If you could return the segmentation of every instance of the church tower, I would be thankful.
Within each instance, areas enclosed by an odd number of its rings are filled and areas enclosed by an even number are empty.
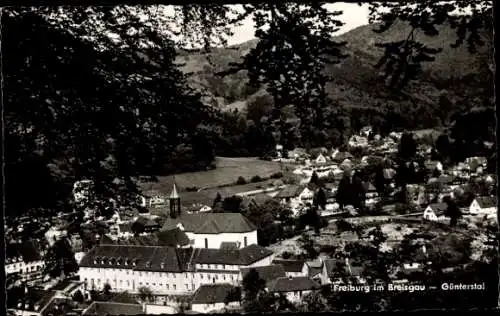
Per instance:
[[[175,177],[174,176],[173,187],[169,197],[170,215],[171,218],[175,218],[180,215],[181,209],[180,200],[180,196],[179,196],[175,181]]]

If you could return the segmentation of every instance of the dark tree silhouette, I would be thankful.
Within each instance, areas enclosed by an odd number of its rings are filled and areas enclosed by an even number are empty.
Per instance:
[[[49,249],[45,255],[44,262],[45,260],[45,272],[47,273],[52,277],[59,277],[63,275],[68,276],[73,274],[78,271],[78,265],[75,259],[74,254],[67,240],[68,239],[60,239],[55,242]]]
[[[316,206],[324,210],[326,208],[327,200],[326,194],[323,188],[319,188],[317,192],[316,193],[315,200]]]
[[[315,170],[312,174],[310,181],[310,183],[317,184],[318,184],[319,180],[319,177],[317,173],[316,172]]]
[[[417,149],[417,145],[413,137],[413,133],[403,133],[403,134],[400,141],[398,151],[398,157],[402,159],[404,161],[408,161],[414,158],[416,154]]]

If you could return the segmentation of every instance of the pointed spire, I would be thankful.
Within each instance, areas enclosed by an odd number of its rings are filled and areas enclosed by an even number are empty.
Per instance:
[[[175,181],[175,176],[173,176],[173,187],[169,197],[169,199],[178,199],[181,197],[179,197]]]

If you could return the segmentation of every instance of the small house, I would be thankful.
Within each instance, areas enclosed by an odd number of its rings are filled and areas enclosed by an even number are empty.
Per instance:
[[[325,157],[321,152],[316,158],[315,161],[316,164],[325,164],[327,161]]]
[[[446,218],[445,213],[447,209],[447,204],[445,203],[435,203],[428,205],[426,209],[424,211],[423,217],[425,220],[434,221],[438,221],[445,220]]]
[[[497,208],[497,201],[496,197],[492,196],[485,196],[481,197],[478,197],[472,201],[471,206],[470,204],[469,210],[470,214],[496,214]]]
[[[279,265],[283,266],[285,273],[287,277],[293,277],[306,276],[308,275],[306,261],[304,260],[297,260],[279,259],[275,259],[277,260],[273,260],[272,264],[275,265]]]
[[[144,191],[139,197],[139,204],[143,207],[147,208],[156,207],[160,207],[166,205],[167,200],[164,194],[163,194],[157,190],[152,189],[150,190]]]
[[[286,187],[278,193],[275,197],[279,200],[281,204],[286,205],[291,208],[291,209],[294,214],[294,216],[298,215],[298,211],[301,206],[308,205],[312,205],[313,198],[315,193],[306,186],[300,185],[291,185]]]
[[[363,185],[365,192],[366,199],[372,199],[378,197],[378,193],[377,190],[373,184],[369,182],[364,182]]]
[[[299,277],[285,277],[279,278],[269,283],[267,287],[268,292],[276,294],[276,295],[285,294],[287,298],[290,302],[295,303],[301,302],[304,296],[312,292],[320,289],[320,285],[314,281],[310,277],[304,276]]]
[[[194,294],[191,303],[191,310],[196,313],[209,313],[220,312],[226,309],[236,309],[240,308],[241,292],[239,289],[228,283],[223,283],[221,284],[204,284],[199,287]]]

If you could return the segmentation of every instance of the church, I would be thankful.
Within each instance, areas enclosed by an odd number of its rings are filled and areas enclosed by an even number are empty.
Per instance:
[[[168,199],[169,201],[169,218],[167,218],[162,228],[165,231],[180,229],[186,234],[192,247],[197,248],[217,249],[222,248],[240,249],[258,243],[257,236],[257,227],[240,213],[196,213],[190,214],[181,212],[181,199],[175,181]]]

